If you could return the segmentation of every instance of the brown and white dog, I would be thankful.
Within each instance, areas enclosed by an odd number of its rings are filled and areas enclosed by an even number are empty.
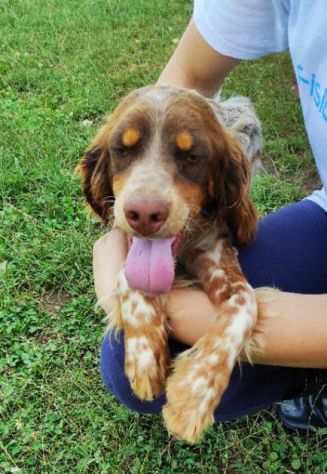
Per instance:
[[[135,394],[142,400],[151,400],[166,389],[167,400],[163,413],[168,431],[189,442],[196,442],[203,432],[214,421],[214,412],[229,382],[230,375],[240,353],[252,336],[257,318],[257,306],[254,292],[241,271],[234,246],[246,245],[255,236],[257,217],[250,196],[251,168],[257,164],[261,146],[261,126],[248,99],[239,97],[223,101],[206,99],[194,91],[164,86],[150,86],[134,91],[123,100],[100,130],[79,165],[86,199],[97,215],[106,223],[112,208],[114,212],[114,226],[123,230],[128,235],[130,246],[125,266],[117,278],[118,307],[111,316],[111,326],[125,330],[125,371]],[[167,315],[165,309],[165,295],[173,285],[175,277],[174,265],[176,258],[183,264],[192,279],[199,282],[217,310],[216,324],[213,330],[175,360],[171,373],[167,339]]]

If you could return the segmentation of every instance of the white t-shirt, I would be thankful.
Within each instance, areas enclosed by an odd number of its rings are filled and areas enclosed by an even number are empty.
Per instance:
[[[309,198],[321,206],[327,211],[327,30],[327,0],[195,0],[193,17],[198,30],[207,42],[216,50],[222,54],[239,59],[255,59],[270,53],[283,51],[289,49],[297,79],[305,125],[311,146],[324,188],[314,192]]]

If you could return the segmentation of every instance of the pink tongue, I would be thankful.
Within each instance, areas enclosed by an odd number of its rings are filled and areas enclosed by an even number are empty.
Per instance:
[[[150,240],[152,239],[133,238],[131,246],[128,253],[125,268],[125,272],[130,288],[137,289],[150,293],[163,293],[167,292],[171,289],[175,275],[174,266],[174,260],[172,252],[172,244],[175,238]]]

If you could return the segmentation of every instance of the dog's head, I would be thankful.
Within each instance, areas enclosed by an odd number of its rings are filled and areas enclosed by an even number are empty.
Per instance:
[[[110,208],[114,209],[115,224],[129,235],[150,238],[170,238],[183,232],[197,215],[206,212],[214,218],[218,217],[227,223],[235,243],[244,244],[254,236],[256,222],[256,214],[249,195],[250,179],[250,166],[237,141],[218,120],[210,102],[196,92],[165,86],[150,86],[135,91],[122,100],[95,138],[79,165],[86,198],[92,209],[107,223]]]

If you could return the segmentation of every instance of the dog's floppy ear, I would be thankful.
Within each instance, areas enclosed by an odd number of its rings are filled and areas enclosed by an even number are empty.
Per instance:
[[[107,223],[110,209],[113,205],[114,199],[112,187],[112,178],[110,156],[108,145],[108,141],[110,133],[110,118],[100,131],[86,151],[76,169],[81,178],[83,188],[85,197],[92,210],[101,218],[104,223]]]
[[[76,169],[81,177],[85,197],[88,203],[95,213],[101,218],[104,223],[108,222],[109,213],[114,203],[114,195],[112,186],[113,174],[111,159],[109,149],[109,144],[110,138],[119,119],[133,103],[140,93],[137,90],[124,97],[102,127],[89,147],[86,151],[84,156],[81,160]]]
[[[222,218],[226,221],[231,232],[232,237],[236,245],[241,245],[249,243],[255,236],[257,220],[257,214],[254,206],[251,200],[250,193],[251,176],[250,175],[250,163],[249,163],[236,139],[227,132],[223,130],[223,143],[220,142],[219,156],[216,162],[214,177],[214,196],[218,206],[218,213],[222,213]]]

